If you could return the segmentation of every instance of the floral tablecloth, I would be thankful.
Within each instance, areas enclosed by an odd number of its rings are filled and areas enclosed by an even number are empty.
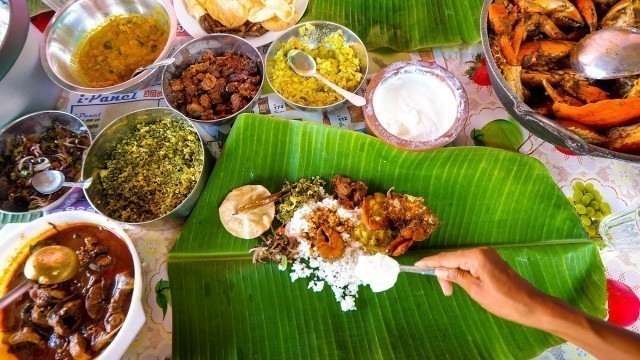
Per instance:
[[[397,61],[416,59],[433,61],[453,72],[463,84],[469,99],[469,117],[461,134],[454,142],[453,146],[494,146],[520,152],[538,159],[547,167],[555,180],[569,198],[573,193],[572,187],[577,181],[593,185],[615,212],[640,197],[640,166],[627,163],[584,156],[569,155],[531,135],[510,118],[495,95],[484,74],[480,44],[442,48],[413,53],[373,52],[369,54],[370,70],[369,78],[383,67]],[[125,354],[124,359],[167,359],[171,357],[171,311],[170,284],[167,273],[167,255],[179,233],[179,229],[161,232],[152,232],[133,227],[127,230],[136,246],[142,263],[144,282],[143,306],[148,320]],[[162,97],[161,88],[157,82],[150,87],[130,94],[95,96],[76,94],[65,94],[59,103],[59,108],[78,116],[96,133],[112,120],[133,110],[158,106],[167,106]],[[265,93],[252,111],[291,119],[318,122],[364,132],[365,128],[361,110],[353,106],[345,106],[328,113],[306,113],[290,108],[269,89],[265,89]],[[602,252],[607,278],[620,281],[631,287],[636,294],[640,296],[640,258],[635,254],[622,254],[606,248]],[[540,355],[540,359],[570,359],[591,357],[586,352],[569,343],[552,348]],[[229,126],[200,129],[210,150],[217,156],[230,130]],[[90,209],[79,195],[58,210]],[[179,26],[176,41],[176,47],[192,38]],[[640,333],[640,320],[628,328]]]

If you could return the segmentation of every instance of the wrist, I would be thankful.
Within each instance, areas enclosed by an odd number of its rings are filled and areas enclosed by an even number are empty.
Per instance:
[[[537,324],[532,326],[538,329],[558,336],[570,341],[571,335],[578,331],[585,331],[589,326],[587,315],[571,307],[560,299],[544,294],[544,298],[536,304],[536,314]]]

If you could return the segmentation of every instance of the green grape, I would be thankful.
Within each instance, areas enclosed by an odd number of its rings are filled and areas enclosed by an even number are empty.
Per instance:
[[[598,202],[594,200],[589,203],[589,207],[593,208],[595,210],[599,210],[600,206],[599,202]]]
[[[602,202],[602,196],[599,191],[595,191],[593,192],[594,200],[598,202]]]
[[[590,194],[585,194],[580,201],[583,205],[587,206],[592,200],[592,195]]]
[[[602,214],[606,216],[607,215],[611,214],[611,208],[609,204],[605,202],[602,202],[600,206],[600,210],[602,211]]]
[[[601,221],[604,217],[604,214],[602,212],[598,211],[592,215],[593,220]]]
[[[577,202],[581,200],[583,196],[583,193],[580,191],[575,191],[573,195],[573,200],[575,200]]]
[[[591,225],[592,221],[591,220],[588,216],[584,215],[580,215],[580,218],[583,224],[587,226],[590,225]]]
[[[585,228],[587,232],[590,236],[595,236],[597,233],[596,228],[592,225],[590,226],[588,226]]]
[[[589,192],[594,191],[594,185],[592,183],[588,183],[584,185],[584,189]]]
[[[595,212],[594,208],[590,207],[587,207],[586,209],[586,213],[589,217],[593,218]]]
[[[580,181],[576,181],[573,186],[574,190],[579,191],[583,191],[585,188],[585,184]]]
[[[587,213],[587,210],[585,206],[581,204],[577,204],[576,206],[575,204],[575,209],[578,214],[582,215]]]

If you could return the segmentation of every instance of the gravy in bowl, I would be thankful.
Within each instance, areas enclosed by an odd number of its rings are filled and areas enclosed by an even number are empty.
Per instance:
[[[62,229],[32,245],[24,258],[14,260],[22,262],[11,275],[10,289],[25,281],[23,271],[27,256],[43,246],[56,245],[67,246],[77,253],[80,263],[80,270],[76,276],[70,280],[54,285],[45,285],[37,284],[15,302],[0,312],[0,322],[3,346],[18,359],[90,359],[97,356],[104,350],[119,331],[129,310],[135,277],[133,260],[126,243],[112,232],[99,226],[87,224],[77,224]]]

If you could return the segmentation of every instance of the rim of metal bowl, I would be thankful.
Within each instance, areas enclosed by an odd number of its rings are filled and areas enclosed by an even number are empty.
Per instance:
[[[67,2],[61,9],[56,12],[45,29],[44,38],[40,47],[40,56],[43,67],[48,76],[59,86],[71,92],[94,95],[99,94],[105,94],[121,92],[130,88],[133,90],[150,76],[158,69],[145,70],[131,79],[113,86],[98,88],[87,87],[76,84],[70,83],[60,77],[55,71],[51,63],[50,54],[48,50],[54,26],[61,16],[67,12],[69,8],[82,1],[93,1],[91,0],[73,0]],[[158,62],[167,58],[172,48],[176,37],[177,29],[177,18],[173,7],[169,0],[157,0],[158,4],[165,10],[169,21],[169,34],[163,50],[159,55],[152,63]]]
[[[277,51],[274,46],[278,41],[286,36],[293,36],[291,33],[303,26],[309,25],[326,24],[335,26],[342,30],[347,32],[358,40],[359,44],[363,47],[365,58],[365,65],[363,75],[363,77],[356,90],[360,89],[365,82],[368,74],[369,66],[369,60],[368,53],[364,44],[357,34],[348,28],[340,24],[328,21],[320,20],[314,20],[296,24],[284,31],[270,44],[266,54],[265,55],[265,63],[266,75],[269,85],[277,95],[290,105],[298,109],[310,111],[319,110],[327,110],[325,109],[336,107],[348,101],[345,97],[343,99],[335,103],[323,106],[308,106],[296,103],[287,99],[278,92],[273,86],[270,80],[269,73],[269,69],[267,65],[267,60],[272,52]]]
[[[70,117],[80,124],[84,129],[89,138],[90,145],[93,145],[93,138],[85,123],[74,115],[63,111],[53,110],[45,110],[28,114],[13,121],[5,125],[0,131],[0,137],[12,126],[20,122],[36,115],[45,114],[58,114]],[[23,212],[13,212],[0,209],[0,213],[3,213],[13,215],[17,215],[36,214],[55,207],[63,203],[75,188],[68,187],[63,195],[55,201],[43,207],[34,210],[30,210]],[[85,149],[82,159],[82,168],[84,165],[84,159],[88,153],[88,149]],[[80,174],[80,181],[82,178],[82,171]]]
[[[200,171],[200,176],[197,181],[193,188],[183,200],[169,212],[155,219],[142,222],[128,222],[119,220],[109,215],[104,213],[96,207],[88,193],[88,188],[83,189],[84,196],[94,210],[96,210],[99,214],[119,223],[134,226],[139,226],[143,227],[151,224],[160,222],[165,219],[170,218],[174,211],[179,208],[193,195],[201,181],[205,181],[208,179],[203,179],[201,175],[205,168],[206,158],[207,154],[204,152],[208,151],[204,144],[204,140],[193,123],[186,117],[178,111],[171,108],[163,108],[153,107],[134,111],[123,115],[114,120],[103,129],[96,137],[96,141],[92,142],[84,157],[81,171],[81,175],[84,175],[85,171],[85,161],[93,147],[102,134],[126,117],[142,112],[147,112],[151,110],[167,110],[176,113],[181,121],[186,124],[196,133],[198,138],[203,162]]]
[[[266,65],[264,59],[260,56],[261,52],[254,46],[245,39],[235,35],[222,33],[207,34],[208,35],[193,39],[186,43],[176,50],[174,54],[180,53],[182,49],[194,43],[215,38],[227,37],[244,43],[254,50],[255,50],[259,57],[261,69],[261,82],[257,93],[242,109],[235,113],[223,118],[211,120],[200,120],[192,118],[182,113],[171,104],[165,91],[165,83],[167,76],[169,66],[165,66],[162,70],[161,85],[164,99],[168,106],[189,120],[200,124],[211,125],[221,125],[226,123],[235,117],[247,111],[251,107],[255,105],[255,101],[260,98],[266,75]]]
[[[515,103],[515,107],[511,109],[521,117],[525,117],[524,111],[533,112],[533,110],[516,95],[504,78],[494,59],[490,48],[488,30],[489,25],[488,16],[488,11],[489,7],[494,0],[484,0],[483,6],[480,18],[480,30],[482,46],[484,54],[487,59],[487,64],[493,74],[498,86],[492,81],[492,86],[495,88],[499,86],[511,99]],[[603,158],[620,160],[635,163],[640,163],[640,155],[634,155],[613,151],[602,147],[587,143],[583,140],[580,140],[585,144],[581,147],[586,151],[579,151],[577,155],[588,155]],[[547,123],[554,123],[556,120],[540,115],[537,116],[542,120],[538,123],[549,131]],[[561,131],[565,137],[575,136],[570,131],[562,127]],[[563,140],[564,144],[558,144],[542,139],[544,141],[560,147],[567,147],[565,138]],[[498,98],[508,112],[510,112],[507,106],[499,95]],[[514,116],[518,122],[522,124],[524,120]],[[539,121],[534,118],[533,121]],[[534,135],[539,136],[530,131]],[[568,149],[575,152],[573,149]]]

